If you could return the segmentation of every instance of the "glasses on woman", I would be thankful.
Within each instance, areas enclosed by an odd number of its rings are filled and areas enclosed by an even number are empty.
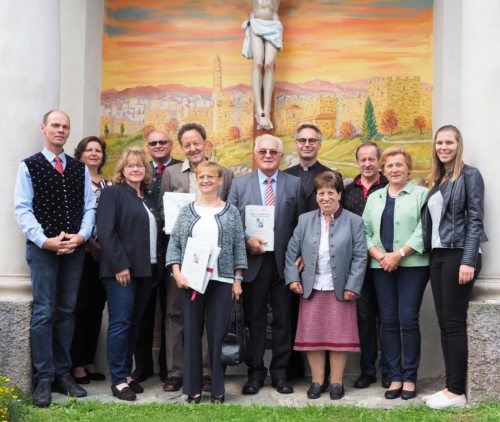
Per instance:
[[[139,163],[135,164],[128,164],[124,167],[130,170],[136,169],[140,169],[139,170],[146,168],[145,167],[143,164]]]
[[[200,181],[204,180],[211,181],[216,179],[219,176],[209,175],[201,175],[196,177],[198,181],[199,179]]]

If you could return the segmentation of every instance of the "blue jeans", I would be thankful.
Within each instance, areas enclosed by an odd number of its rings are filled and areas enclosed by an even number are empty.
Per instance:
[[[114,277],[106,277],[102,279],[106,291],[108,302],[108,313],[109,317],[107,339],[107,354],[108,366],[111,377],[112,385],[116,385],[127,382],[126,378],[131,375],[133,364],[133,355],[136,346],[139,328],[144,310],[150,297],[155,275],[151,277],[136,278],[132,277],[129,285],[126,287],[121,286]]]
[[[31,334],[31,350],[35,381],[53,381],[55,377],[63,375],[69,372],[72,366],[70,351],[75,325],[75,318],[74,313],[84,260],[84,247],[77,248],[71,255],[57,255],[53,252],[41,249],[29,241],[26,246],[26,259],[31,273],[33,302],[32,309]]]
[[[381,269],[373,269],[372,272],[379,305],[379,310],[383,334],[381,338],[390,376],[392,381],[416,382],[421,350],[421,338],[419,324],[419,315],[422,299],[429,277],[429,267],[400,267],[392,272],[387,272]],[[403,363],[402,360],[402,349],[403,351]]]

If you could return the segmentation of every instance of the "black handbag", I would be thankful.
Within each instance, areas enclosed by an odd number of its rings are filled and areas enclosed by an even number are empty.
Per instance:
[[[241,301],[233,300],[231,315],[226,334],[223,340],[220,359],[223,365],[236,366],[246,361],[249,357],[251,348],[250,343],[250,334],[249,329],[245,327],[243,310]]]

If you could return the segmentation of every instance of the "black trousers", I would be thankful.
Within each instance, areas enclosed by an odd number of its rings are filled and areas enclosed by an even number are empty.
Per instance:
[[[264,361],[267,309],[268,297],[270,296],[273,317],[272,324],[272,358],[270,368],[270,373],[273,380],[286,379],[286,372],[292,348],[292,344],[290,320],[290,300],[291,292],[285,285],[284,280],[280,277],[276,267],[274,253],[266,252],[263,261],[255,280],[243,283],[243,301],[246,323],[250,330],[252,345],[252,353],[250,358],[247,362],[249,379],[264,381],[267,374],[267,369],[264,365]]]
[[[149,376],[154,374],[154,366],[152,352],[154,336],[157,297],[159,294],[160,314],[160,342],[159,357],[160,379],[167,380],[166,349],[165,323],[166,313],[166,278],[162,276],[158,284],[153,288],[142,318],[137,344],[134,355],[135,366],[134,377]]]
[[[376,363],[378,352],[378,344],[382,345],[382,341],[379,342],[381,332],[378,303],[371,270],[367,269],[363,286],[361,292],[360,298],[356,301],[357,309],[358,326],[361,352],[360,357],[360,365],[361,373],[373,376],[376,376]],[[388,373],[387,362],[382,349],[379,364],[380,373],[384,375]]]
[[[206,325],[210,365],[212,372],[211,394],[215,396],[224,395],[225,391],[224,382],[225,366],[221,364],[220,359],[223,339],[226,333],[231,313],[232,301],[232,284],[210,280],[204,295],[197,293],[195,299],[191,301],[193,289],[185,289],[181,291],[182,303],[182,311],[184,323],[184,366],[183,389],[184,394],[193,395],[201,393],[202,389],[203,364],[202,349],[202,339],[205,323]]]
[[[430,276],[436,312],[441,333],[441,341],[446,373],[446,386],[450,392],[461,395],[465,393],[465,388],[467,368],[468,350],[466,327],[467,312],[474,281],[464,284],[458,284],[460,263],[463,255],[463,249],[434,249],[431,254],[430,267]],[[481,254],[478,254],[474,279],[478,276],[482,265]]]
[[[99,276],[99,263],[95,261],[91,254],[86,252],[81,281],[79,287],[77,303],[75,311],[75,330],[71,347],[72,367],[79,367],[94,363],[98,340],[101,328],[102,316],[104,307],[106,300],[106,293]]]

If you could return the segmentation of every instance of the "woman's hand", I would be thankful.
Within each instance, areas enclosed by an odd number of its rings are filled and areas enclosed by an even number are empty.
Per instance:
[[[295,293],[299,295],[303,294],[303,288],[300,282],[298,281],[293,281],[295,282],[291,282],[289,285],[290,290]]]
[[[393,252],[387,253],[379,260],[381,266],[385,271],[390,272],[394,271],[399,267],[400,259],[401,261],[401,256],[398,251],[397,252]]]
[[[303,270],[305,266],[304,261],[301,255],[296,259],[295,264],[295,265],[299,273],[301,273]]]
[[[239,300],[242,294],[241,280],[234,280],[232,287],[232,298],[235,300]]]
[[[190,288],[188,279],[180,272],[176,273],[178,274],[174,274],[174,278],[179,289],[188,289]]]
[[[471,266],[465,264],[461,264],[459,268],[459,284],[465,284],[473,280],[474,278],[475,268]]]
[[[356,300],[358,296],[359,295],[354,292],[346,289],[344,291],[344,299],[345,301],[349,301]]]
[[[121,286],[126,287],[130,284],[131,277],[130,275],[130,271],[127,267],[127,269],[121,271],[115,275],[117,281]]]

